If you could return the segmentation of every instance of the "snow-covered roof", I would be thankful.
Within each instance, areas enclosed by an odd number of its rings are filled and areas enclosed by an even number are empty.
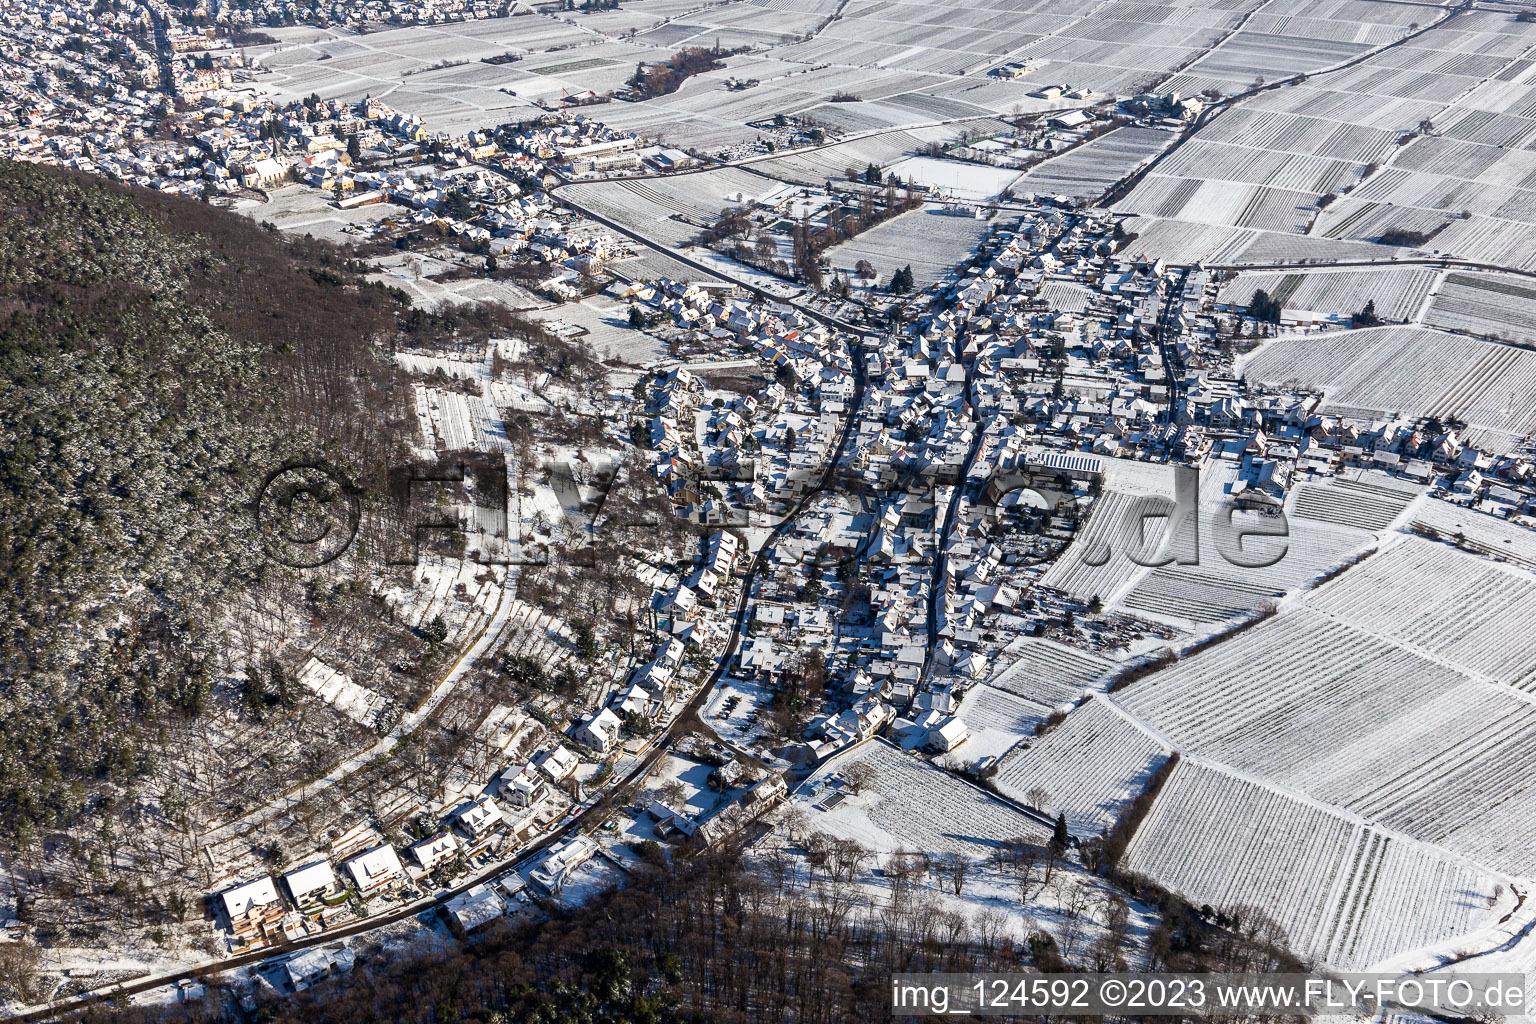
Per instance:
[[[231,920],[244,916],[253,909],[279,902],[279,896],[270,877],[263,877],[238,886],[223,893],[222,898],[226,912]]]
[[[284,873],[283,878],[291,893],[297,896],[331,887],[335,882],[335,874],[328,860],[322,859]]]

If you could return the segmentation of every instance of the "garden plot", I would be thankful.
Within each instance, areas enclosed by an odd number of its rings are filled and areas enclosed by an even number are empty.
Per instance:
[[[328,704],[360,725],[371,726],[377,718],[379,712],[390,703],[387,698],[355,683],[346,674],[311,656],[302,666],[296,676],[297,682]]]
[[[526,656],[544,668],[546,674],[553,674],[560,666],[571,658],[574,643],[570,628],[565,621],[553,613],[533,607],[520,600],[514,600],[504,630],[507,639],[503,643],[501,654],[503,658]]]
[[[1169,130],[1130,126],[1113,130],[1061,155],[1048,159],[1018,176],[1009,187],[1015,194],[1065,195],[1076,198],[1094,198],[1128,175],[1171,143],[1176,136]]]
[[[1358,969],[1471,934],[1491,925],[1514,905],[1511,896],[1494,898],[1501,879],[1407,839],[1347,820],[1334,812],[1187,759],[1176,767],[1127,850],[1124,866],[1184,895],[1193,904],[1232,909],[1248,905],[1264,912],[1282,928],[1294,950],[1343,969]]]
[[[812,813],[812,827],[842,838],[855,839],[871,850],[884,855],[901,850],[918,850],[933,854],[959,853],[978,861],[988,858],[1007,838],[1021,836],[1038,845],[1050,840],[1050,828],[980,788],[877,739],[837,757],[820,768],[803,789],[807,796],[826,795],[825,779],[855,763],[865,763],[873,769],[873,780],[859,795],[848,794],[831,808]]]
[[[483,451],[495,451],[504,448],[505,432],[494,407],[481,396],[469,396],[458,392],[426,387],[417,383],[414,387],[418,417],[424,410],[432,431],[426,439],[437,450],[473,449]]]
[[[1242,362],[1241,370],[1251,380],[1299,385],[1324,391],[1327,408],[1340,411],[1393,412],[1416,417],[1428,415],[1456,419],[1506,438],[1510,447],[1536,427],[1536,352],[1428,329],[1406,327],[1369,329],[1317,336],[1286,336],[1273,340]]]
[[[1014,694],[1049,710],[1078,698],[1085,689],[1097,687],[1115,670],[1114,663],[1098,656],[1054,641],[1031,637],[1019,637],[1007,645],[1002,654],[1012,658],[1012,662],[987,682],[990,687]]]
[[[1487,338],[1510,341],[1527,341],[1536,336],[1536,286],[1520,280],[1496,274],[1455,272],[1448,275],[1430,305],[1424,321],[1427,326],[1468,333]]]
[[[385,592],[385,599],[397,619],[416,629],[422,629],[440,614],[448,630],[448,641],[457,642],[465,640],[494,610],[503,589],[496,572],[466,560],[422,553],[413,571],[411,587],[394,587]]]
[[[1078,837],[1095,836],[1110,829],[1123,807],[1143,791],[1151,776],[1166,759],[1170,751],[1114,708],[1107,697],[1096,697],[1069,713],[1065,721],[1041,738],[1028,741],[1004,758],[993,781],[1000,792],[1051,814],[1065,813],[1071,832]]]
[[[1245,272],[1222,286],[1217,302],[1247,307],[1256,291],[1262,290],[1286,309],[1308,311],[1326,316],[1345,318],[1361,311],[1368,302],[1374,302],[1377,314],[1386,320],[1411,321],[1416,319],[1436,281],[1438,273],[1433,267],[1391,267],[1380,269],[1279,272]]]
[[[983,758],[999,758],[1032,732],[1036,723],[1044,717],[1045,710],[1040,705],[1005,691],[982,684],[973,687],[962,700],[957,713],[970,731],[970,736],[950,757],[973,763]]]

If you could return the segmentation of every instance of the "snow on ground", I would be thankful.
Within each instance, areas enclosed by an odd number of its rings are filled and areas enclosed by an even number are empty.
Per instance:
[[[873,741],[840,754],[823,765],[793,793],[776,818],[775,829],[760,839],[752,850],[753,857],[785,857],[794,873],[805,879],[810,898],[825,898],[828,867],[809,873],[804,852],[816,835],[857,842],[866,852],[844,883],[856,891],[858,904],[872,914],[904,913],[962,922],[972,929],[991,926],[1020,939],[1037,930],[1049,931],[1067,955],[1083,952],[1101,934],[1110,891],[1103,882],[1067,861],[1054,866],[1047,881],[1042,863],[1023,880],[1015,869],[992,859],[1010,837],[1022,837],[1037,846],[1049,841],[1050,829],[1004,801],[884,742]],[[900,855],[922,851],[912,891],[901,894],[899,907],[892,904]],[[875,768],[873,782],[855,795],[846,783],[845,772],[859,762]],[[1141,950],[1150,921],[1144,907],[1131,906],[1128,933]],[[953,859],[962,858],[967,866],[959,894],[955,893]],[[1132,953],[1131,967],[1140,966]]]
[[[296,676],[298,683],[353,720],[363,725],[371,725],[380,710],[389,703],[386,698],[354,682],[344,673],[311,656],[304,664]]]
[[[530,313],[531,318],[544,322],[559,333],[590,344],[600,359],[616,358],[631,364],[642,364],[667,356],[667,346],[656,337],[634,328],[628,323],[629,305],[600,294],[577,302],[570,302]]]
[[[1031,733],[1042,716],[1039,706],[1008,692],[981,684],[969,689],[959,707],[958,715],[970,731],[970,737],[948,754],[951,759],[973,763],[984,758],[998,758]]]
[[[1017,169],[998,168],[926,156],[914,156],[895,164],[888,169],[888,174],[940,189],[945,196],[963,200],[983,201],[995,198],[1019,176]]]
[[[766,715],[772,707],[774,696],[771,690],[755,682],[725,675],[711,694],[702,710],[702,716],[712,731],[727,742],[742,747],[748,747],[764,732],[763,727],[753,720],[753,714]]]
[[[1051,640],[1021,636],[1007,644],[1000,657],[1012,659],[988,681],[988,685],[1031,701],[1048,710],[1079,697],[1084,689],[1098,685],[1114,671],[1116,664],[1104,658]]]
[[[1071,833],[1080,837],[1094,836],[1111,827],[1124,805],[1143,791],[1153,771],[1164,762],[1169,751],[1112,706],[1108,697],[1097,697],[1068,714],[1066,720],[1041,738],[1029,740],[1003,760],[994,782],[1002,793],[1050,814],[1065,813]]]
[[[242,201],[235,203],[234,210],[260,222],[269,222],[284,232],[300,235],[308,234],[333,242],[351,242],[357,239],[348,229],[358,225],[408,213],[406,208],[393,204],[381,203],[344,211],[332,205],[330,193],[299,184],[292,184],[268,191],[268,202]]]
[[[1488,928],[1515,905],[1506,880],[1407,837],[1347,817],[1328,808],[1185,757],[1176,768],[1128,848],[1124,867],[1181,893],[1194,904],[1226,909],[1248,905],[1267,913],[1283,929],[1292,948],[1342,969],[1360,969]]]
[[[845,838],[856,839],[870,849],[885,853],[904,848],[936,854],[952,853],[979,859],[992,855],[1009,837],[1022,836],[1039,845],[1049,841],[1051,828],[983,790],[883,741],[872,741],[839,755],[824,765],[799,788],[793,802],[818,812],[817,826]],[[873,768],[873,781],[857,796],[842,785],[840,773],[858,762]]]

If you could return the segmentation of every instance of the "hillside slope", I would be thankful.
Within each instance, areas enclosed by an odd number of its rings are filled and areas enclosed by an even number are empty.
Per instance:
[[[394,371],[378,347],[393,336],[401,304],[385,289],[362,285],[338,249],[284,241],[244,219],[200,204],[21,164],[0,166],[0,388],[0,828],[14,840],[65,823],[88,805],[95,782],[130,779],[153,762],[155,732],[169,716],[197,716],[210,698],[222,600],[269,572],[249,505],[263,476],[287,458],[321,455],[364,475],[397,441]]]

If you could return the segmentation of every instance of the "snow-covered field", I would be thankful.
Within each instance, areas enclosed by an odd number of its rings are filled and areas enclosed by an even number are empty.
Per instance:
[[[983,201],[997,197],[1018,175],[1013,170],[926,156],[910,157],[891,166],[888,172],[904,181],[910,180],[918,184],[933,187],[939,196],[966,200]]]
[[[1341,969],[1360,969],[1410,951],[1459,939],[1492,925],[1515,904],[1503,879],[1402,836],[1352,820],[1329,809],[1213,767],[1185,760],[1176,767],[1126,853],[1126,867],[1184,894],[1192,903],[1220,909],[1257,908],[1279,924],[1293,948]]]
[[[1536,872],[1536,710],[1527,694],[1536,683],[1536,649],[1525,626],[1536,611],[1536,575],[1512,564],[1497,564],[1436,541],[1397,535],[1373,555],[1312,592],[1288,602],[1278,615],[1133,685],[1113,700],[1164,741],[1188,755],[1301,803],[1320,802],[1330,815],[1386,832],[1432,846],[1437,861],[1465,859],[1485,875],[1527,877]],[[1297,918],[1287,928],[1337,964],[1363,964],[1395,952],[1379,941],[1364,953],[1344,951]],[[1255,803],[1241,812],[1253,815],[1244,827],[1269,834],[1268,810]],[[1140,832],[1136,846],[1149,861],[1174,855]],[[1255,886],[1272,870],[1257,862],[1238,874]],[[1175,885],[1203,893],[1208,882],[1180,873]],[[1434,920],[1459,920],[1452,908],[1431,913]]]
[[[1011,693],[981,683],[968,691],[958,710],[959,717],[965,722],[970,732],[970,737],[950,754],[950,758],[974,762],[982,758],[999,758],[1031,733],[1035,724],[1042,718],[1040,706]]]
[[[1037,844],[1050,840],[1050,828],[981,789],[883,741],[874,740],[841,755],[821,767],[799,790],[793,802],[815,808],[837,793],[846,793],[830,810],[814,813],[813,826],[844,838],[855,839],[871,850],[887,854],[903,848],[936,854],[953,853],[975,858],[989,857],[1007,838],[1021,836]],[[873,768],[872,783],[856,796],[828,783],[830,779],[856,762]]]
[[[1285,309],[1308,311],[1328,316],[1347,317],[1362,310],[1368,302],[1374,302],[1377,314],[1386,320],[1411,321],[1417,317],[1436,282],[1438,271],[1428,267],[1386,267],[1327,271],[1259,271],[1243,273],[1221,287],[1217,301],[1246,306],[1256,291],[1264,290]]]
[[[1093,654],[1049,640],[1021,636],[1008,644],[1001,655],[1001,659],[1012,659],[988,682],[991,687],[1009,692],[1049,709],[1074,699],[1085,689],[1102,682],[1115,668],[1114,663]]]
[[[1506,435],[1512,448],[1518,437],[1536,429],[1536,352],[1435,330],[1409,327],[1388,327],[1321,335],[1280,337],[1263,346],[1241,366],[1251,381],[1298,384],[1324,390],[1328,406],[1333,409],[1395,412],[1410,416],[1454,417],[1491,435]]]
[[[1123,806],[1143,790],[1150,776],[1165,761],[1168,751],[1103,697],[1097,697],[1071,712],[1063,723],[1039,739],[1028,740],[1003,761],[994,780],[1000,792],[1033,806],[1040,793],[1039,809],[1051,813],[1065,813],[1072,834],[1087,838],[1109,829]]]

